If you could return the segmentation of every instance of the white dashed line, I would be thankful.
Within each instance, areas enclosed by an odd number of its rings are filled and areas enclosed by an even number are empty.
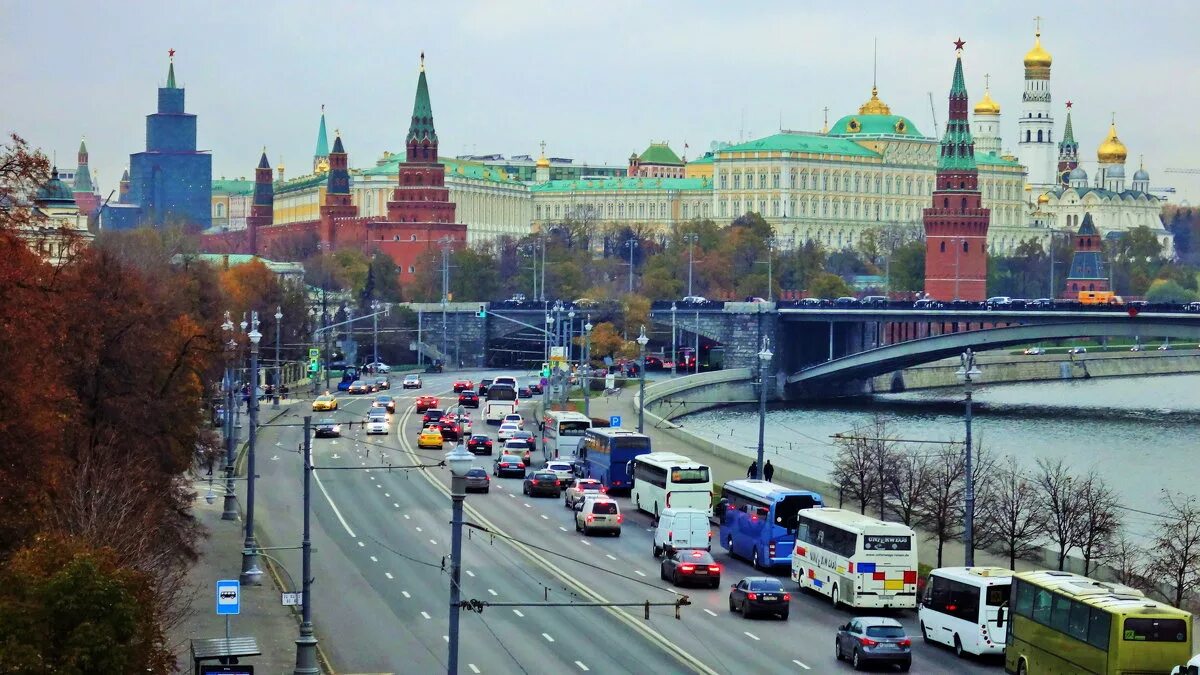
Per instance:
[[[372,561],[373,562],[378,562],[378,560],[376,556],[370,556],[370,558]]]
[[[634,570],[635,574],[644,577],[646,576],[645,573],[639,570]]]
[[[432,545],[437,546],[437,541],[433,539],[431,539],[429,540]]]
[[[793,663],[797,664],[797,665],[806,670],[811,670],[811,668],[807,665],[797,660],[793,659]]]
[[[420,611],[421,615],[426,619],[431,619],[431,617],[427,612],[423,611]]]
[[[552,643],[555,642],[554,638],[547,633],[542,633],[542,635],[547,641]]]
[[[498,596],[498,593],[493,589],[488,588],[490,589],[487,589],[488,593],[492,595],[493,596]]]
[[[378,488],[382,489],[383,486],[382,485],[377,483],[376,486]]]
[[[365,547],[365,543],[361,541],[359,541],[357,542],[360,547]]]
[[[394,579],[393,575],[389,572],[385,572],[385,575],[389,580]]]
[[[756,641],[760,641],[760,638],[749,632],[744,630],[744,634],[752,639]]]
[[[401,591],[402,595],[407,599],[411,598],[411,595],[406,591]]]
[[[559,529],[564,532],[568,531],[566,530],[568,529],[562,526],[559,526]]]
[[[507,495],[511,497],[512,498],[516,498],[516,495],[513,493],[509,493],[509,495]]]
[[[703,611],[714,617],[718,616],[716,613],[706,608]]]
[[[410,519],[410,516],[407,514],[403,514],[405,519]],[[398,505],[396,505],[397,507],[398,509]]]
[[[420,527],[418,526],[415,528],[417,532],[423,532],[423,529]]]
[[[449,636],[447,635],[443,635],[443,640],[448,643],[449,641]]]
[[[399,504],[397,503],[393,503],[393,506],[396,508],[400,508]],[[407,519],[407,516],[406,517]]]
[[[610,554],[606,554],[606,557],[610,559],[615,561],[616,559],[616,557]]]
[[[574,662],[581,671],[585,671],[585,672],[590,670],[585,664],[580,661],[577,660]]]
[[[468,570],[464,570],[465,573],[469,576],[474,578],[476,576],[472,571]]]
[[[530,504],[528,503],[524,503],[524,506],[527,508],[532,508]]]
[[[385,498],[390,498],[390,493],[386,493],[385,491]]]
[[[548,520],[549,519],[547,515],[545,514],[540,514],[541,518],[544,519]]]
[[[477,667],[473,664],[468,663],[468,666],[471,671],[476,674],[481,673],[481,672],[478,667]]]
[[[516,609],[513,609],[513,613],[519,617],[524,617],[524,614],[520,611]]]

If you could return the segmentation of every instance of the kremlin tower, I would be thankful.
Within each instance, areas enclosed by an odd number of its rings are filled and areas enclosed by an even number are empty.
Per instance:
[[[258,252],[258,228],[273,225],[273,208],[274,188],[272,178],[272,171],[264,149],[255,172],[255,181],[253,197],[249,215],[247,219],[247,234],[249,251]]]
[[[322,105],[318,132],[313,159],[313,174],[319,174],[324,173],[329,170],[329,147],[327,139],[326,122],[325,118],[324,105]]]
[[[445,173],[444,166],[438,162],[438,139],[434,126],[429,92],[422,53],[419,76],[410,126],[406,139],[406,161],[399,166],[397,186],[387,206],[388,220],[394,222],[417,223],[455,223],[455,204],[449,200],[449,191],[444,184]]]
[[[1075,236],[1075,249],[1066,283],[1063,297],[1067,299],[1077,299],[1080,291],[1109,291],[1108,280],[1103,257],[1102,239],[1094,224],[1090,213],[1085,212],[1082,223]]]
[[[358,207],[353,205],[350,190],[350,177],[348,167],[348,155],[345,150],[339,133],[335,132],[335,140],[333,148],[328,157],[329,164],[325,202],[319,209],[321,226],[320,233],[321,249],[328,251],[333,250],[336,233],[334,225],[334,218],[352,218],[358,216]]]
[[[1022,98],[1022,109],[1018,124],[1018,152],[1020,161],[1028,170],[1028,182],[1037,188],[1048,189],[1058,184],[1055,172],[1055,160],[1053,132],[1054,126],[1051,110],[1051,95],[1049,86],[1052,57],[1040,44],[1040,25],[1035,35],[1035,46],[1024,56],[1025,78],[1025,88]]]
[[[100,204],[99,194],[97,195],[90,175],[88,153],[84,140],[81,140],[77,156],[78,164],[74,181],[73,193],[76,204],[80,212],[86,216],[91,216],[98,208]]]
[[[924,210],[924,226],[926,241],[926,294],[935,299],[944,301],[959,300],[981,301],[986,298],[987,253],[986,246],[990,211],[982,207],[973,141],[968,123],[968,97],[962,68],[961,53],[965,41],[955,41],[957,56],[949,98],[949,119],[941,143],[932,207]]]
[[[1078,142],[1074,139],[1071,111],[1072,104],[1069,100],[1066,104],[1067,112],[1063,140],[1058,144],[1059,152],[1057,171],[1060,187],[1070,187],[1071,172],[1079,166],[1078,155]]]

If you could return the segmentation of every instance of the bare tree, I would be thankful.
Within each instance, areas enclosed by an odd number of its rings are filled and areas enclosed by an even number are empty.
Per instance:
[[[1099,560],[1105,559],[1110,555],[1112,546],[1121,526],[1121,520],[1119,515],[1117,495],[1102,478],[1093,471],[1086,476],[1079,491],[1080,507],[1080,528],[1076,542],[1083,556],[1084,567],[1083,574],[1088,575]]]
[[[1185,599],[1200,590],[1200,505],[1195,497],[1189,496],[1185,497],[1173,495],[1164,491],[1163,502],[1166,508],[1165,519],[1158,527],[1154,540],[1154,547],[1149,565],[1153,578],[1166,578],[1170,584],[1174,595],[1168,600],[1176,607],[1181,607]]]
[[[1128,537],[1122,536],[1113,542],[1107,560],[1118,583],[1136,587],[1143,587],[1147,585],[1147,550],[1135,544]]]
[[[1037,461],[1038,469],[1034,479],[1040,493],[1041,506],[1047,522],[1047,535],[1057,548],[1057,569],[1064,570],[1066,556],[1079,542],[1083,524],[1083,513],[1081,495],[1081,482],[1075,480],[1071,475],[1070,468],[1060,459],[1053,460],[1040,458]]]
[[[861,513],[866,513],[867,504],[872,502],[879,491],[879,476],[878,463],[873,446],[861,437],[844,437],[840,435],[835,437],[834,442],[837,447],[837,453],[831,475],[831,480],[845,496],[859,502]]]
[[[1008,557],[1009,569],[1015,569],[1017,559],[1033,559],[1040,549],[1039,543],[1046,535],[1046,522],[1042,512],[1037,487],[1013,456],[1008,456],[993,474],[987,485],[983,499],[978,501],[981,507],[976,513],[976,543],[979,548],[995,547]]]
[[[930,459],[930,486],[920,500],[920,512],[918,524],[927,529],[937,541],[937,566],[942,567],[944,544],[962,535],[965,488],[965,467],[964,456],[958,449],[948,449],[938,453]]]
[[[921,514],[921,501],[932,485],[932,466],[928,455],[921,451],[903,449],[896,453],[896,459],[891,465],[892,479],[886,482],[888,505],[899,521],[909,526],[913,526]]]

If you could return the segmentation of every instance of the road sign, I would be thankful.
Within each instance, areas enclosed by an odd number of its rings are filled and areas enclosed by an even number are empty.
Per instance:
[[[284,606],[298,606],[303,604],[303,592],[281,592],[281,604]]]
[[[236,615],[240,613],[240,582],[236,580],[218,580],[216,583],[216,615]]]
[[[609,419],[609,423],[610,427],[621,427],[622,421],[621,416],[617,415],[612,415]]]
[[[615,375],[612,373],[608,373],[605,378],[605,385],[606,389],[614,389],[616,385]]]
[[[320,358],[320,348],[310,348],[308,354],[310,360],[315,360]]]

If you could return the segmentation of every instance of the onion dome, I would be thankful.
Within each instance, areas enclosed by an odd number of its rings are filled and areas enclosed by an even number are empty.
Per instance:
[[[56,167],[54,167],[50,179],[37,189],[35,196],[35,202],[43,206],[71,206],[75,204],[75,199],[71,190],[61,181]]]
[[[859,114],[864,115],[891,115],[890,107],[878,98],[877,88],[873,86],[871,98],[860,107]]]
[[[1050,199],[1048,194],[1043,193],[1038,197],[1037,202],[1040,206],[1041,205],[1049,203]]]
[[[1078,166],[1069,173],[1068,180],[1072,182],[1079,181],[1086,181],[1088,177],[1086,171],[1081,167]]]
[[[978,115],[999,115],[1001,111],[999,104],[990,97],[990,90],[986,90],[982,98],[974,107],[974,113]]]
[[[550,168],[550,161],[546,157],[543,152],[536,161],[536,168]]]
[[[1026,79],[1049,79],[1049,73],[1052,62],[1052,56],[1040,45],[1040,30],[1035,35],[1035,44],[1031,50],[1026,54],[1023,61],[1026,71]]]
[[[1103,164],[1123,164],[1127,158],[1127,147],[1118,139],[1115,123],[1110,125],[1110,129],[1107,137],[1100,145],[1097,151],[1098,161]]]
[[[1149,176],[1148,172],[1144,168],[1144,164],[1140,162],[1138,169],[1133,176],[1133,181],[1149,181]]]

